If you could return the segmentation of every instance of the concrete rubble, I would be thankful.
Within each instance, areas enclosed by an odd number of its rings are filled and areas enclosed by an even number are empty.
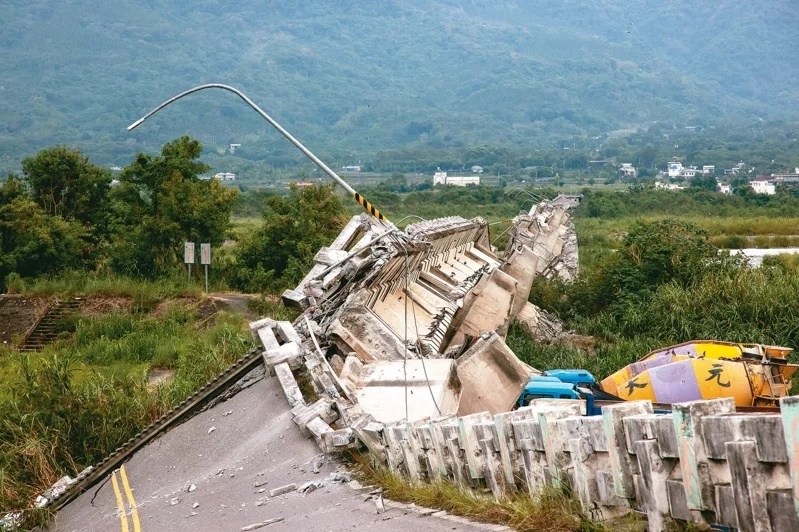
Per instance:
[[[526,300],[534,278],[539,275],[573,278],[577,272],[577,243],[567,204],[543,201],[514,219],[506,252],[502,256],[491,246],[489,225],[481,218],[448,217],[411,224],[403,231],[365,214],[354,216],[330,246],[319,250],[313,267],[295,289],[283,293],[284,304],[304,312],[294,323],[266,318],[250,323],[251,331],[264,347],[264,359],[268,374],[276,376],[292,409],[293,419],[305,436],[313,437],[324,451],[361,446],[382,451],[381,432],[385,424],[483,413],[496,414],[510,410],[534,370],[519,361],[503,340],[512,321],[521,317],[523,323],[551,336],[560,330]]]

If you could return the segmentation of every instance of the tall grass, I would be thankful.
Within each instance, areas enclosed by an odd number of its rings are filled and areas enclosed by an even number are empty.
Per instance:
[[[190,297],[199,298],[202,294],[203,288],[199,283],[191,282],[185,277],[179,276],[154,280],[148,280],[116,275],[103,275],[84,272],[67,272],[58,277],[23,279],[16,276],[8,281],[8,292],[36,296],[84,297],[89,296],[124,297],[133,299],[134,306],[149,307],[162,300],[180,297]]]
[[[479,495],[448,482],[428,483],[413,485],[383,468],[373,466],[365,456],[352,455],[357,473],[362,483],[382,486],[385,496],[393,500],[441,510],[477,521],[505,525],[521,532],[609,532],[613,530],[641,530],[640,522],[616,522],[609,526],[594,522],[584,513],[578,501],[565,490],[545,489],[539,494],[531,495],[525,492],[510,493],[497,502],[493,497]]]

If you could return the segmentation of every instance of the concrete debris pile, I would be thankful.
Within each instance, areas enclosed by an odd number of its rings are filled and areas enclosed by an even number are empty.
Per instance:
[[[577,272],[577,238],[565,204],[544,201],[514,219],[507,252],[500,257],[490,243],[489,224],[480,218],[449,217],[415,223],[402,230],[363,214],[352,218],[332,244],[317,253],[314,266],[297,287],[282,294],[285,305],[304,311],[294,323],[263,319],[250,324],[264,348],[265,367],[278,378],[292,408],[293,419],[305,435],[314,437],[324,451],[364,443],[373,451],[383,453],[383,424],[486,413],[491,416],[511,409],[534,370],[520,361],[503,341],[512,320],[523,319],[532,330],[540,330],[541,314],[527,299],[535,275],[558,275],[570,280]]]

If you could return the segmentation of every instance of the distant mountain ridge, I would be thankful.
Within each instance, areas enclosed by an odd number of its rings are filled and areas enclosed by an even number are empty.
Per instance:
[[[101,163],[124,162],[138,150],[152,150],[181,133],[200,138],[211,149],[222,150],[229,142],[241,142],[253,158],[289,149],[260,118],[229,94],[198,94],[165,111],[134,133],[124,132],[127,125],[167,97],[201,82],[224,82],[240,88],[302,140],[323,151],[368,153],[378,149],[415,145],[544,144],[558,138],[578,137],[665,121],[679,124],[747,121],[758,118],[796,117],[799,98],[797,47],[791,38],[799,6],[790,0],[742,5],[739,1],[569,0],[556,1],[436,0],[214,1],[133,0],[123,3],[92,0],[14,1],[0,19],[0,46],[4,65],[0,88],[0,166],[47,145],[61,143],[80,146]]]

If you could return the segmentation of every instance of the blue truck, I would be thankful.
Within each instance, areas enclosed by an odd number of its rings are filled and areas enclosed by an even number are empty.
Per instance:
[[[528,406],[532,400],[541,398],[554,399],[574,399],[586,401],[586,415],[601,415],[601,410],[595,403],[595,393],[597,382],[596,378],[588,371],[575,369],[557,369],[545,371],[542,375],[535,375],[531,377],[522,392],[517,403],[517,407]]]

